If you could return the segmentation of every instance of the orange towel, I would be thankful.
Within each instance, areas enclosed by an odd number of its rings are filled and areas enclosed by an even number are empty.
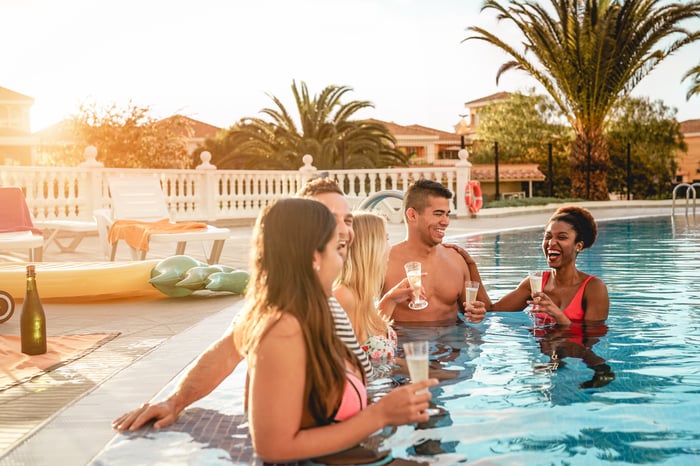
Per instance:
[[[204,230],[208,227],[205,223],[197,222],[190,222],[172,223],[167,219],[154,222],[149,222],[130,220],[116,220],[110,228],[108,238],[110,244],[113,244],[120,240],[124,240],[130,246],[138,250],[149,251],[149,240],[151,234],[171,233]]]
[[[119,335],[119,331],[115,333],[106,333],[78,335],[47,336],[47,354],[31,356],[21,353],[21,338],[16,335],[0,335],[0,391],[28,380],[41,374],[52,370],[86,355]]]

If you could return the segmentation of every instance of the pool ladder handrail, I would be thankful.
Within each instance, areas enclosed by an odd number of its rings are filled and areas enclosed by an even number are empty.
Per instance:
[[[693,183],[681,183],[675,186],[672,193],[672,217],[676,216],[675,215],[675,204],[678,190],[683,187],[687,188],[685,195],[686,200],[685,205],[685,216],[688,217],[690,207],[689,202],[691,193],[692,193],[693,201],[692,209],[693,213],[693,219],[695,222],[696,210],[696,202],[697,198],[696,187],[700,188],[700,182],[695,182]]]

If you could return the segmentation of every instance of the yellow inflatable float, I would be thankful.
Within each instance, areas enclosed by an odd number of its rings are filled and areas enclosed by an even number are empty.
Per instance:
[[[115,262],[55,262],[35,263],[38,289],[42,301],[52,302],[79,302],[150,297],[164,297],[150,282],[152,269],[158,264],[159,260],[145,260],[143,261]],[[0,290],[5,291],[17,301],[24,300],[26,281],[26,263],[0,263]]]
[[[178,255],[159,260],[151,260],[120,262],[55,262],[35,263],[39,294],[42,300],[48,302],[83,302],[152,297],[182,297],[194,294],[201,290],[207,292],[228,292],[236,294],[244,294],[248,281],[248,272],[221,265],[209,265],[184,255]],[[29,263],[0,263],[0,289],[16,301],[23,301],[26,284],[26,267]],[[11,315],[9,298],[0,293],[0,322]]]

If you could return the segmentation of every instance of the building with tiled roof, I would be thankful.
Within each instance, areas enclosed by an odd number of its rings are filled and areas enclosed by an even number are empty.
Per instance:
[[[171,121],[176,119],[183,124],[176,126],[182,129],[180,135],[187,139],[187,152],[191,154],[204,143],[207,138],[214,138],[221,128],[183,115],[176,114],[158,121],[161,122]]]
[[[459,123],[455,127],[455,131],[459,134],[463,134],[468,140],[475,136],[479,122],[480,114],[480,109],[491,104],[504,101],[510,97],[511,93],[507,92],[499,92],[464,103],[467,112]]]
[[[30,113],[35,99],[0,86],[0,164],[11,165],[29,165],[32,161],[32,149],[34,142],[31,134]]]
[[[396,139],[396,147],[410,157],[410,163],[414,165],[439,166],[453,165],[458,159],[458,152],[474,135],[479,122],[479,109],[489,104],[507,99],[511,93],[499,92],[464,103],[468,114],[455,127],[455,133],[447,132],[416,124],[406,126],[378,120],[370,120],[386,126]],[[11,165],[19,164],[30,165],[34,162],[33,157],[42,146],[74,143],[72,122],[62,121],[32,134],[30,126],[30,111],[35,99],[0,86],[0,164]],[[681,121],[681,129],[689,150],[679,154],[678,182],[700,182],[700,119]],[[544,181],[544,176],[533,164],[501,164],[499,168],[499,183],[512,183],[501,187],[501,192],[518,191],[535,181]],[[222,128],[182,115],[174,115],[161,121],[176,118],[184,119],[183,131],[188,138],[188,151],[192,152],[203,143],[206,138],[213,138]],[[489,184],[495,182],[495,167],[491,165],[472,165],[472,177],[484,183],[484,194],[489,192]]]
[[[499,165],[499,179],[501,183],[506,182],[518,182],[545,181],[546,177],[539,169],[537,164],[531,163],[515,164],[505,163]],[[495,180],[495,168],[494,164],[472,164],[471,178],[483,182],[488,182],[493,183]]]
[[[452,166],[458,161],[458,154],[463,145],[459,134],[446,132],[416,124],[405,126],[394,123],[377,120],[370,120],[376,123],[382,123],[396,139],[396,148],[410,156],[409,165],[444,166]],[[537,164],[499,164],[499,193],[518,195],[529,195],[533,189],[532,183],[544,181],[546,177],[538,168]],[[487,197],[495,194],[495,165],[491,164],[472,164],[471,178],[481,182],[483,194]]]
[[[694,119],[680,122],[681,130],[684,136],[684,140],[687,145],[687,152],[680,152],[678,158],[677,181],[687,183],[700,182],[700,119]]]
[[[406,126],[374,119],[367,120],[384,125],[396,140],[396,148],[410,157],[409,163],[416,165],[453,165],[458,158],[457,154],[460,149],[459,135],[415,124]]]

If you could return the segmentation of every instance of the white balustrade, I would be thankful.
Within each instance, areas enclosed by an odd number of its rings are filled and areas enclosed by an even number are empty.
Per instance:
[[[386,190],[404,191],[415,179],[424,178],[439,181],[454,193],[452,209],[459,216],[468,216],[464,198],[464,187],[468,183],[471,165],[465,158],[454,167],[423,167],[380,169],[331,170],[319,172],[313,167],[311,155],[304,156],[304,166],[294,171],[266,170],[221,170],[210,164],[206,156],[202,158],[203,164],[192,170],[164,169],[127,169],[105,168],[94,160],[95,152],[86,150],[86,162],[77,167],[1,166],[0,186],[20,186],[36,220],[92,220],[94,209],[111,208],[106,179],[111,176],[124,177],[140,175],[151,175],[160,179],[173,219],[178,221],[193,220],[211,221],[231,219],[254,219],[263,208],[275,199],[293,196],[308,178],[325,175],[337,180],[354,207],[373,193]]]

